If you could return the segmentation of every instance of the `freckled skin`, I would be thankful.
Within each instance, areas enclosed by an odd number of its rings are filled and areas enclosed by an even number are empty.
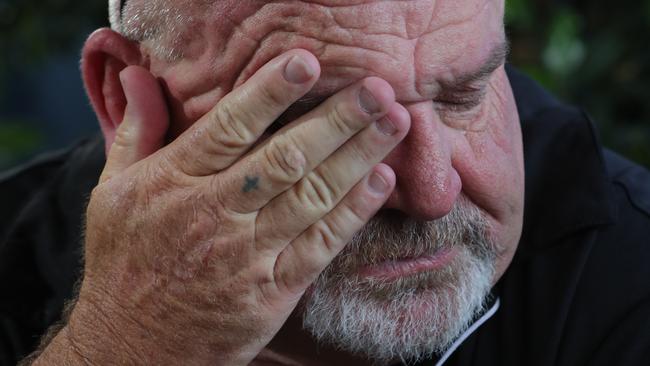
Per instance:
[[[494,235],[502,250],[494,282],[502,275],[514,254],[522,227],[524,182],[522,144],[518,117],[510,85],[502,66],[489,79],[484,100],[472,113],[441,113],[433,101],[438,95],[442,83],[478,68],[496,43],[504,39],[503,18],[504,4],[503,0],[472,0],[354,1],[332,0],[280,2],[273,1],[223,0],[199,11],[208,14],[192,27],[193,36],[184,60],[171,64],[152,57],[151,70],[165,81],[172,107],[174,133],[178,134],[205,113],[223,96],[242,83],[271,58],[293,48],[304,48],[313,52],[322,64],[322,77],[310,94],[331,94],[369,75],[378,76],[388,81],[395,90],[397,100],[407,108],[412,117],[412,127],[408,136],[385,161],[397,173],[397,186],[386,206],[422,220],[434,220],[448,213],[460,193],[464,194],[489,215]]]

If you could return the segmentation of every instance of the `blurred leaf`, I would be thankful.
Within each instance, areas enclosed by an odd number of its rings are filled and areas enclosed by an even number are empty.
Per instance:
[[[521,29],[529,29],[534,26],[534,17],[531,10],[531,6],[529,1],[523,0],[506,0],[506,10],[505,14],[506,19],[506,23],[513,25]]]
[[[614,67],[620,56],[624,47],[624,44],[620,42],[616,35],[607,33],[605,34],[599,35],[589,42],[587,46],[588,52],[581,72],[587,80],[592,80],[596,79],[602,75],[608,73]]]
[[[32,128],[25,122],[11,121],[13,122],[4,121],[0,121],[0,168],[4,169],[10,165],[27,156],[41,145],[44,137],[40,132]]]
[[[554,76],[550,73],[544,68],[540,65],[525,65],[519,68],[526,74],[534,79],[546,88],[551,89],[555,89],[557,88]]]
[[[568,9],[564,9],[557,14],[551,24],[548,44],[543,54],[543,60],[546,67],[553,72],[561,76],[566,76],[575,70],[581,65],[585,58],[585,47],[579,35],[580,27],[580,20],[578,16]]]

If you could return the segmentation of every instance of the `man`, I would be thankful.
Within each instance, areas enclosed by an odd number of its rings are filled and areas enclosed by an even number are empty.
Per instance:
[[[63,301],[73,297],[72,282],[83,279],[62,321],[44,337],[40,349],[25,361],[36,365],[87,364],[359,365],[408,363],[474,365],[640,365],[650,363],[650,242],[650,175],[644,170],[598,147],[589,122],[582,113],[558,103],[528,80],[504,66],[507,47],[503,25],[504,1],[451,0],[433,1],[131,1],[111,4],[113,30],[102,29],[90,36],[83,50],[82,70],[87,90],[101,125],[108,155],[100,177],[101,155],[95,140],[4,179],[3,187],[13,192],[7,213],[2,251],[3,337],[6,363],[29,353],[44,330],[58,318]],[[95,185],[85,215],[83,277],[73,271],[79,248],[76,240],[83,195]]]

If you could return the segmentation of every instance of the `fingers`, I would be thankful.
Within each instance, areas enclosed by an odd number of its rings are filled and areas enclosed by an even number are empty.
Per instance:
[[[218,172],[226,168],[241,157],[260,137],[267,128],[292,104],[310,90],[317,80],[320,73],[320,68],[317,60],[312,54],[304,50],[293,50],[269,62],[256,73],[251,79],[219,101],[215,108],[207,114],[187,131],[173,144],[172,159],[181,170],[192,176],[207,176]]]
[[[406,109],[398,104],[395,104],[387,116],[362,131],[339,149],[320,165],[291,188],[274,199],[258,213],[256,232],[260,238],[264,238],[258,249],[266,251],[278,252],[310,226],[329,213],[368,172],[388,155],[406,135],[410,126],[410,117]],[[385,126],[390,119],[392,127]]]
[[[319,107],[291,124],[274,136],[265,144],[243,161],[232,167],[225,185],[235,187],[228,190],[234,193],[225,198],[227,206],[238,212],[254,212],[266,205],[269,201],[292,186],[310,172],[347,141],[361,130],[385,115],[394,105],[394,92],[388,83],[378,78],[369,78],[342,91],[329,99]]]
[[[353,237],[375,214],[387,200],[395,186],[395,174],[387,165],[380,164],[368,175],[327,215],[311,226],[280,253],[275,266],[274,278],[279,290],[294,294],[302,293],[316,278]]]
[[[123,70],[119,75],[127,102],[124,118],[116,132],[115,139],[109,151],[106,165],[100,179],[100,183],[106,181],[116,174],[157,151],[163,146],[169,123],[167,108],[159,83],[149,71],[141,67],[131,66]]]

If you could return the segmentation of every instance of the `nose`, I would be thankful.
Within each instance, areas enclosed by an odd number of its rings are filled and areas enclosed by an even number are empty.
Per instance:
[[[411,129],[406,137],[384,161],[395,171],[397,179],[396,188],[384,207],[401,211],[409,216],[419,220],[430,221],[444,216],[450,212],[462,188],[461,180],[457,172],[452,165],[453,142],[451,129],[443,124],[435,111],[432,100],[413,104],[405,105],[411,116]]]

